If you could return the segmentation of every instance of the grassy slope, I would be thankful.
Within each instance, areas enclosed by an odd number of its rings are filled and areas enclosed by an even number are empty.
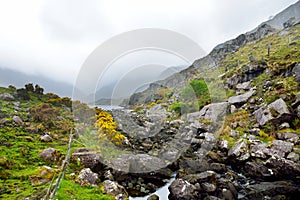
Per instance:
[[[29,121],[27,125],[41,128],[40,133],[49,132],[54,139],[52,142],[46,143],[39,140],[41,135],[38,133],[30,133],[25,126],[17,126],[12,123],[3,127],[0,127],[0,198],[5,199],[22,199],[29,197],[40,199],[45,193],[45,189],[48,188],[49,184],[38,186],[32,186],[29,177],[34,174],[37,168],[45,165],[54,168],[59,168],[59,163],[47,163],[39,157],[39,153],[50,146],[60,151],[62,155],[61,160],[63,159],[67,149],[68,137],[68,133],[62,131],[61,127],[53,128],[45,128],[37,122],[35,122],[27,116],[28,112],[15,112],[13,102],[9,102],[0,100],[1,113],[5,113],[7,115],[6,119],[11,121],[13,115],[18,115],[25,121]],[[112,199],[112,197],[107,195],[103,195],[99,188],[82,187],[73,180],[68,178],[68,174],[74,172],[79,169],[75,167],[71,168],[69,166],[66,178],[62,183],[62,187],[58,191],[56,199],[93,199],[97,196],[97,199]],[[31,93],[30,95],[31,101],[20,101],[20,106],[23,110],[44,103],[47,99],[44,95],[41,100],[35,95]],[[59,110],[61,116],[65,118],[65,126],[72,126],[71,115],[69,110],[59,106],[54,107]],[[13,94],[14,90],[6,88],[0,88],[0,94],[6,92]],[[80,147],[81,145],[75,142],[72,148]]]

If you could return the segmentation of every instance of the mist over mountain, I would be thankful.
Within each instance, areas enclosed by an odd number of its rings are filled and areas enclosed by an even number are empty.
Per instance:
[[[63,96],[72,97],[73,87],[72,85],[64,82],[56,81],[44,76],[38,75],[31,75],[27,74],[17,71],[11,69],[3,68],[0,67],[0,81],[1,86],[4,86],[13,85],[17,87],[24,87],[25,84],[30,83],[37,84],[44,88],[46,92],[50,92],[55,93],[61,96]]]
[[[153,66],[147,66],[138,68],[134,70],[122,77],[118,80],[112,81],[111,83],[104,85],[99,85],[99,89],[97,91],[95,95],[96,102],[101,103],[110,104],[112,99],[112,103],[117,105],[122,102],[123,99],[129,98],[132,94],[137,92],[141,92],[149,87],[150,83],[160,80],[162,80],[174,74],[179,72],[188,66],[183,65],[178,66],[169,67]]]

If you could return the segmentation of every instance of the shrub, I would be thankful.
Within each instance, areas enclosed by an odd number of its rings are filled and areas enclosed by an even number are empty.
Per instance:
[[[189,83],[189,86],[188,86],[184,88],[183,89],[180,94],[182,99],[183,100],[187,102],[195,102],[197,101],[199,109],[200,108],[209,103],[211,100],[208,88],[206,83],[205,80],[201,79],[198,80],[194,80]]]
[[[72,102],[70,98],[66,97],[62,98],[58,97],[59,98],[52,98],[46,101],[46,102],[56,106],[64,106],[62,105],[69,107],[73,106],[72,105]]]
[[[95,114],[96,114],[95,110],[90,108],[87,104],[83,103],[82,103],[79,101],[74,101],[72,104],[73,108],[72,106],[74,116],[77,118],[79,122],[84,123],[90,124],[94,124],[96,120]]]
[[[37,107],[33,107],[29,109],[31,110],[29,111],[32,117],[35,122],[42,122],[44,126],[50,128],[54,125],[54,121],[58,120],[57,119],[57,116],[59,116],[59,110],[54,109],[48,104],[42,104]]]
[[[43,95],[44,89],[42,88],[37,84],[35,86],[35,93],[39,95]]]
[[[32,83],[27,84],[25,85],[25,89],[29,92],[34,92],[34,87]]]
[[[23,88],[19,89],[17,89],[17,94],[18,98],[22,99],[23,100],[30,100],[30,97],[27,90]]]
[[[95,124],[95,127],[98,128],[98,136],[99,140],[106,140],[106,139],[117,145],[121,145],[125,139],[125,136],[120,133],[121,132],[116,131],[117,125],[115,121],[113,119],[112,115],[103,110],[99,109],[97,111],[97,120]]]

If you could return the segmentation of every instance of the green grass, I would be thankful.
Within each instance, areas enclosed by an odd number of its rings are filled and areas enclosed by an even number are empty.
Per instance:
[[[61,186],[57,193],[55,197],[55,199],[62,200],[71,200],[75,199],[80,200],[91,200],[95,199],[104,200],[114,200],[113,196],[103,194],[100,188],[101,187],[82,187],[77,183],[73,182],[75,181],[67,178],[65,178],[62,182]]]

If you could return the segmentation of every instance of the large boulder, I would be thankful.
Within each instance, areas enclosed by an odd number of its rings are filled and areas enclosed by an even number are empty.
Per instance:
[[[194,184],[198,183],[211,182],[215,182],[216,180],[216,172],[212,171],[204,171],[206,172],[202,172],[197,174],[191,174],[184,177],[184,179],[188,181],[190,183]]]
[[[79,148],[75,150],[71,157],[72,161],[77,163],[79,161],[82,166],[86,168],[90,168],[92,171],[96,172],[100,172],[102,171],[104,167],[103,162],[104,160],[102,154],[98,152],[96,152],[92,149],[86,148]]]
[[[243,94],[235,96],[230,97],[228,100],[228,102],[229,104],[238,106],[242,105],[247,102],[249,98],[253,96],[256,92],[257,91],[253,89],[249,89],[251,90]]]
[[[242,170],[244,175],[260,180],[267,180],[272,178],[274,174],[273,174],[272,170],[271,170],[265,166],[263,162],[259,160],[255,160],[257,161],[249,161],[245,163],[246,164],[242,166]]]
[[[285,157],[285,155],[286,155],[292,151],[294,144],[292,143],[280,140],[274,140],[272,144],[271,152],[272,150],[273,154],[275,154],[279,155],[281,157]]]
[[[99,178],[97,173],[92,172],[90,168],[85,168],[81,170],[76,180],[76,182],[77,182],[82,186],[97,186],[97,185],[99,182]]]
[[[271,169],[276,177],[281,178],[288,179],[286,178],[296,179],[298,175],[299,177],[300,175],[300,164],[284,158],[278,158],[272,157],[265,162],[266,166]]]
[[[261,125],[263,125],[270,121],[270,120],[283,118],[285,116],[289,116],[290,114],[290,112],[286,104],[283,99],[279,99],[273,102],[267,106],[266,107],[262,107],[254,112],[254,114],[258,123]]]
[[[170,193],[168,198],[171,200],[193,200],[200,199],[200,193],[199,193],[197,188],[193,185],[187,181],[182,179],[176,179],[176,180],[172,182],[168,189],[169,189]]]
[[[196,121],[199,121],[199,119],[206,119],[212,122],[218,122],[223,121],[224,117],[225,116],[227,112],[228,104],[227,102],[223,102],[219,103],[215,103],[204,106],[200,111],[192,113],[187,114],[187,122],[192,123]]]
[[[131,173],[132,174],[138,174],[143,177],[144,176],[146,176],[146,178],[155,178],[153,177],[162,178],[169,178],[171,175],[171,173],[167,173],[166,169],[167,165],[166,161],[157,157],[151,156],[147,154],[137,154],[133,155],[123,155],[118,158],[114,161],[113,160],[112,165],[111,167],[115,170],[116,174],[117,172],[121,172],[127,174]],[[151,173],[151,172],[155,172],[156,173]]]
[[[278,181],[274,182],[263,182],[251,185],[249,185],[247,189],[251,191],[248,191],[245,197],[245,199],[259,200],[268,198],[269,199],[298,199],[300,192],[299,187],[289,182],[285,181]]]

